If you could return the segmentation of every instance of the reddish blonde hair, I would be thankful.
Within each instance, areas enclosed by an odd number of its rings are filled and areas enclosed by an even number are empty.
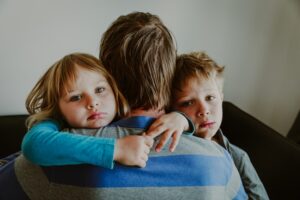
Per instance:
[[[62,117],[59,108],[59,100],[62,94],[66,91],[69,84],[76,80],[77,72],[77,68],[80,67],[100,74],[104,76],[110,85],[114,94],[116,102],[117,108],[117,117],[123,117],[128,111],[128,106],[126,100],[118,89],[116,84],[113,78],[102,65],[100,61],[95,57],[91,55],[82,53],[74,53],[65,56],[52,65],[46,72],[39,80],[33,88],[29,94],[26,100],[26,108],[30,115],[26,122],[27,127],[29,128],[36,123],[46,119],[52,118],[59,122],[63,123]]]

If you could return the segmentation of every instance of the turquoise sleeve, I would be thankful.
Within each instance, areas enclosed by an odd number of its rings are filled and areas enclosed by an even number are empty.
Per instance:
[[[112,138],[104,138],[80,135],[59,131],[60,129],[58,123],[52,120],[47,120],[34,125],[25,135],[22,142],[22,151],[25,157],[32,162],[39,165],[46,166],[72,165],[79,164],[90,164],[112,169],[114,165],[113,158],[116,139]]]

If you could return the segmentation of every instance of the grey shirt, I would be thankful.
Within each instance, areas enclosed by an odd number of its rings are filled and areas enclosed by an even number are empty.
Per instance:
[[[225,148],[229,153],[234,161],[235,165],[238,170],[242,180],[243,185],[247,194],[248,194],[249,199],[258,200],[265,200],[269,199],[269,198],[265,189],[253,165],[252,164],[248,155],[245,151],[238,147],[230,143],[229,141],[224,135],[220,129],[215,136],[219,139],[218,140],[219,144]]]

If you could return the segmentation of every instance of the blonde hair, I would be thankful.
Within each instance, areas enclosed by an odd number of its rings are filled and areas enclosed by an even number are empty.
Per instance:
[[[224,80],[224,66],[220,66],[214,61],[204,52],[193,52],[189,54],[184,54],[177,56],[176,63],[176,68],[173,83],[172,92],[172,96],[175,97],[176,91],[181,91],[184,86],[189,79],[194,78],[202,79],[204,78],[208,79],[212,78],[212,79],[216,80],[217,85],[220,92],[224,91],[223,90]]]
[[[134,12],[127,15],[121,16],[115,20],[103,35],[101,41],[99,56],[105,67],[114,77],[120,89],[126,98],[129,104],[132,109],[139,108],[147,109],[156,108],[161,109],[168,105],[170,100],[172,79],[174,74],[176,58],[176,48],[171,34],[162,22],[158,16],[148,13],[138,12]]]
[[[85,69],[99,73],[104,76],[110,85],[114,94],[116,102],[117,117],[121,117],[125,116],[128,111],[128,107],[127,102],[121,93],[118,89],[116,84],[113,78],[102,65],[100,61],[95,57],[91,55],[83,53],[74,53],[65,56],[52,65],[46,72],[39,80],[33,88],[29,94],[26,100],[26,108],[30,115],[26,121],[26,125],[29,130],[34,124],[49,118],[56,120],[63,125],[65,123],[59,109],[59,100],[63,93],[72,82],[76,80],[78,66]]]

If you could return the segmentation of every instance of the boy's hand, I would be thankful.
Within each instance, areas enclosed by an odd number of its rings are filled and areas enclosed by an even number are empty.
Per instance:
[[[141,135],[133,135],[124,137],[117,140],[114,153],[114,160],[122,164],[130,166],[134,166],[145,167],[148,159],[148,155],[153,145],[154,140],[153,137],[147,136],[145,134]]]
[[[172,153],[174,151],[179,141],[181,135],[183,131],[188,130],[189,126],[187,119],[181,114],[177,112],[172,112],[162,116],[155,120],[147,131],[147,135],[152,137],[154,138],[159,135],[161,135],[159,142],[154,149],[158,152],[160,152],[163,147],[166,143],[170,137],[172,137],[172,141],[169,147],[169,149]]]

